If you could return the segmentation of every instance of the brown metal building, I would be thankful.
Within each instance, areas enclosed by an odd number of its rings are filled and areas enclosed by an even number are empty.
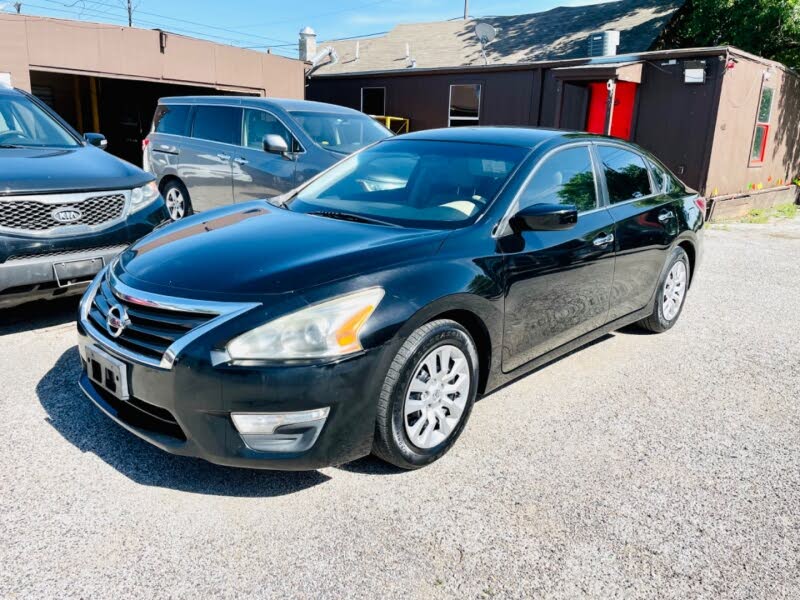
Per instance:
[[[0,14],[0,73],[9,74],[13,86],[34,92],[81,132],[100,131],[109,139],[109,151],[134,163],[141,162],[141,139],[147,134],[158,97],[171,95],[228,93],[295,98],[304,98],[304,62],[261,52],[234,47],[162,31],[69,20]]]
[[[383,114],[409,118],[411,130],[462,125],[521,125],[592,131],[630,139],[656,154],[687,183],[716,202],[717,216],[736,214],[750,207],[771,205],[794,200],[794,187],[788,184],[800,173],[800,77],[786,66],[728,47],[649,52],[594,58],[482,66],[313,75],[306,95],[309,99],[335,103],[372,112],[383,106]]]

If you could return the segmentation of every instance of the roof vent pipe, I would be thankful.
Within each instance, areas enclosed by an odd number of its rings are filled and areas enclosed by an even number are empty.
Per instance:
[[[336,64],[339,60],[338,54],[332,46],[327,46],[310,59],[311,67],[306,72],[306,76],[309,77],[314,72],[321,67],[324,66]]]
[[[588,54],[590,57],[613,56],[617,54],[617,48],[620,42],[620,32],[616,30],[591,33],[588,40]]]
[[[299,33],[299,59],[306,62],[312,61],[313,57],[317,54],[316,33],[310,26],[305,26]]]

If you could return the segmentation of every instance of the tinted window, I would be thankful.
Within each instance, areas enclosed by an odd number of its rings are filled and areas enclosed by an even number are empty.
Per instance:
[[[542,203],[573,205],[580,211],[593,210],[596,206],[596,193],[595,182],[591,159],[588,147],[577,147],[560,151],[549,158],[541,165],[521,196],[520,207],[525,207],[533,204]]]
[[[609,195],[610,203],[617,203],[652,194],[647,168],[642,157],[630,151],[614,146],[601,146],[597,147],[604,172]]]
[[[451,228],[475,219],[485,209],[526,154],[526,149],[514,147],[450,142],[397,140],[378,144],[341,162],[299,192],[289,204],[289,209],[304,212],[332,211],[355,214],[410,227]]]
[[[654,184],[656,189],[654,190],[658,193],[663,193],[667,191],[665,186],[667,179],[666,173],[660,166],[653,162],[649,161],[648,162],[650,166]]]
[[[196,106],[192,134],[195,138],[239,145],[241,136],[241,128],[242,108],[219,106]]]
[[[244,124],[245,146],[255,149],[263,149],[263,140],[265,136],[271,134],[278,135],[286,141],[288,148],[293,149],[293,137],[286,127],[273,115],[262,110],[249,109],[245,109],[245,120]]]
[[[185,135],[190,107],[187,105],[162,105],[157,108],[154,118],[154,131],[161,133],[180,135]]]
[[[378,140],[391,136],[391,132],[386,129],[367,116],[356,113],[354,114],[297,111],[290,113],[298,125],[318,144],[326,149],[342,153],[351,153]]]

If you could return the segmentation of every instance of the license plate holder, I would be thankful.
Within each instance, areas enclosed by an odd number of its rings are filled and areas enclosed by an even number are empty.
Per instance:
[[[80,284],[90,280],[106,265],[103,257],[96,257],[94,258],[52,263],[56,282],[59,287],[67,287]]]
[[[121,401],[126,401],[130,399],[127,372],[127,365],[94,345],[88,345],[83,349],[87,363],[87,373],[90,380]]]

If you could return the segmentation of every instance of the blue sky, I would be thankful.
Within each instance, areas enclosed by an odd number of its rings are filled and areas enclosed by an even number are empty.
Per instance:
[[[309,25],[317,31],[320,40],[363,35],[386,31],[398,23],[452,19],[463,15],[464,0],[304,0],[295,2],[272,0],[134,0],[134,25],[146,28],[160,28],[220,42],[263,49],[269,46],[277,53],[296,56],[297,33],[302,26]],[[127,23],[125,0],[21,0],[23,13],[115,23]],[[481,16],[537,12],[558,6],[594,3],[601,0],[469,0],[469,11],[472,16]],[[14,0],[0,0],[0,10],[12,12]]]

